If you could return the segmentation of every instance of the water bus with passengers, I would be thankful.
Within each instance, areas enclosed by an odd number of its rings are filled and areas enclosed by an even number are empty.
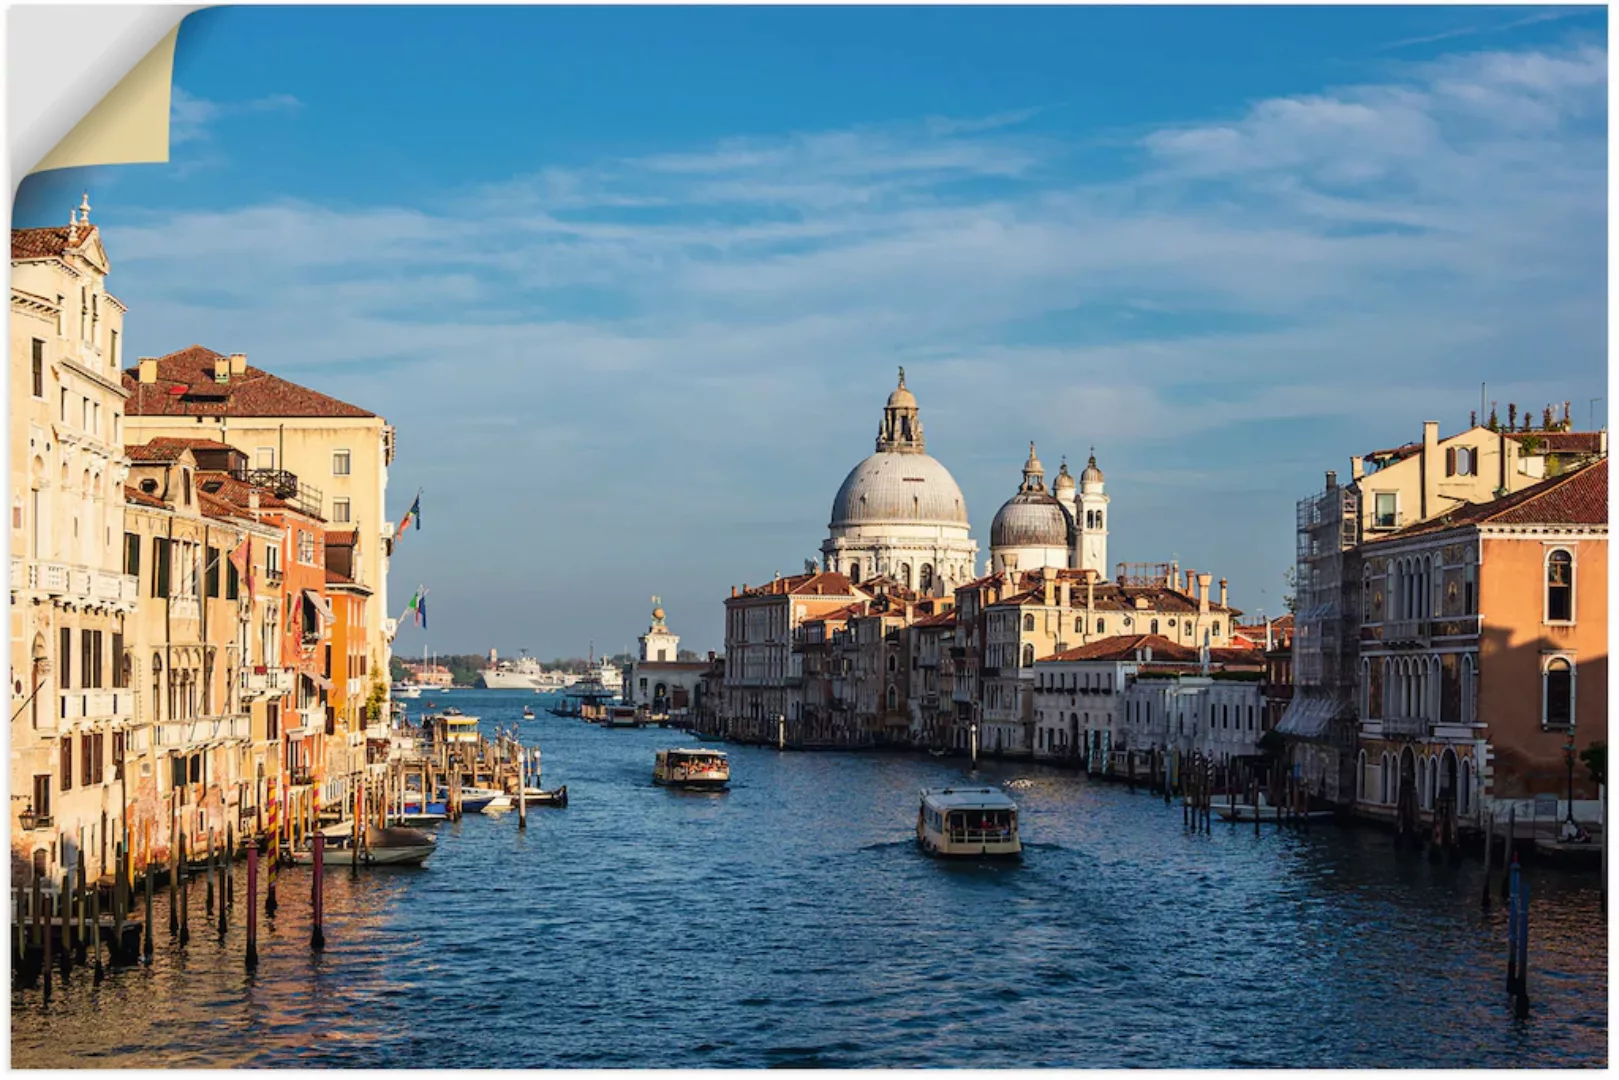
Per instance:
[[[918,844],[928,853],[939,856],[1020,857],[1022,849],[1018,831],[1017,808],[1012,799],[995,787],[923,789],[916,824]]]
[[[728,755],[721,750],[682,748],[657,751],[653,774],[654,783],[663,786],[699,789],[720,789],[727,786],[731,777]]]

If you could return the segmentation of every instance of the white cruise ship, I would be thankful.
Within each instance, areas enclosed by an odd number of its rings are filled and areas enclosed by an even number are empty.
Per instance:
[[[540,688],[546,674],[536,658],[525,655],[516,660],[499,660],[496,650],[490,650],[490,665],[479,674],[483,685],[486,689],[515,689],[534,690]]]

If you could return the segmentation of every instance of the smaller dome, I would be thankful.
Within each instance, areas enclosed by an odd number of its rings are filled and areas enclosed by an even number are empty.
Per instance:
[[[991,533],[991,548],[1024,547],[1067,547],[1070,542],[1071,520],[1065,506],[1043,491],[1020,491],[1000,508],[992,522]]]
[[[1053,487],[1054,491],[1072,491],[1075,487],[1075,480],[1069,471],[1064,458],[1061,464],[1058,476],[1054,480]]]
[[[889,394],[887,401],[887,408],[914,408],[918,405],[916,399],[912,393],[902,385]]]
[[[1081,481],[1087,483],[1101,483],[1105,480],[1103,473],[1097,466],[1093,450],[1086,468],[1081,475]]]
[[[1043,466],[1036,455],[1035,443],[1031,441],[1030,446],[1029,456],[1024,466],[1024,470],[1026,474],[1030,473],[1043,475]]]

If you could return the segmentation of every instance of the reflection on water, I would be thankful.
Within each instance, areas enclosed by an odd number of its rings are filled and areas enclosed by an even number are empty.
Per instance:
[[[13,1065],[490,1067],[631,1066],[1441,1066],[1445,1067],[1606,1064],[1606,935],[1595,880],[1535,871],[1530,1020],[1513,1021],[1504,991],[1505,921],[1500,905],[1480,913],[1481,864],[1431,865],[1423,856],[1396,856],[1387,836],[1321,826],[1305,834],[1216,825],[1210,836],[1185,834],[1179,807],[1031,765],[986,765],[986,781],[1015,779],[1027,852],[1021,864],[933,862],[912,841],[918,789],[960,778],[958,763],[928,757],[790,753],[731,747],[735,780],[729,793],[673,792],[650,783],[654,750],[693,741],[674,731],[605,730],[545,714],[521,728],[544,748],[545,785],[568,784],[570,807],[534,810],[521,834],[513,814],[443,826],[440,849],[424,869],[329,871],[325,954],[310,953],[307,867],[282,872],[278,918],[262,921],[259,970],[244,975],[240,913],[223,943],[200,928],[201,890],[193,892],[192,943],[182,952],[167,939],[166,897],[159,897],[156,961],[93,986],[81,971],[43,1007],[37,993],[12,993]],[[533,695],[478,692],[457,703],[492,725],[513,726]]]

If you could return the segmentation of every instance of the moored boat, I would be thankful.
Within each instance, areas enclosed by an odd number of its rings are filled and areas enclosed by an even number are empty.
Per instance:
[[[566,784],[556,789],[547,790],[538,788],[525,787],[522,794],[524,803],[529,806],[565,808],[568,804],[568,797]],[[515,795],[511,795],[509,808],[517,806],[519,798]]]
[[[918,844],[928,853],[943,856],[1016,857],[1021,855],[1016,803],[1001,790],[988,787],[923,789],[916,825]]]
[[[653,773],[654,783],[663,786],[702,789],[717,789],[727,787],[731,777],[728,755],[724,751],[702,748],[679,748],[657,751]]]
[[[421,865],[436,849],[436,841],[432,835],[410,828],[379,828],[368,825],[365,835],[365,846],[357,850],[354,845],[351,824],[345,823],[341,829],[329,829],[322,856],[324,864],[353,865],[357,856],[361,865]],[[292,862],[301,865],[313,865],[313,851],[310,847],[291,851]]]
[[[615,728],[643,727],[644,722],[634,706],[607,706],[604,726]]]

